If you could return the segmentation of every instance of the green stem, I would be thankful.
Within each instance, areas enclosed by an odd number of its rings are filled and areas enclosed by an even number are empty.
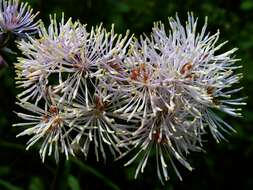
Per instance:
[[[70,161],[74,163],[79,166],[80,169],[86,172],[88,172],[100,179],[109,187],[114,190],[120,190],[120,188],[111,180],[99,172],[97,171],[93,168],[74,158],[70,158]]]

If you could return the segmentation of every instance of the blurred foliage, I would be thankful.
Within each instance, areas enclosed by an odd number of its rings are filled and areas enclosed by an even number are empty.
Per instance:
[[[114,22],[117,32],[124,33],[127,29],[136,34],[149,33],[154,21],[162,21],[167,23],[167,18],[178,13],[182,20],[186,19],[187,11],[192,11],[199,19],[200,26],[207,15],[209,20],[209,30],[214,33],[218,28],[221,32],[220,42],[230,40],[225,49],[238,47],[237,57],[242,59],[240,63],[244,67],[239,71],[244,73],[244,78],[240,84],[245,87],[239,96],[248,96],[247,105],[243,109],[243,119],[227,117],[223,118],[236,128],[237,133],[227,137],[229,142],[223,142],[217,145],[210,136],[206,136],[207,142],[203,144],[207,153],[193,153],[187,157],[196,169],[191,173],[179,165],[184,181],[180,182],[171,170],[171,179],[165,186],[161,185],[156,176],[155,162],[149,162],[143,175],[136,180],[133,179],[134,171],[134,166],[123,168],[123,161],[114,162],[109,159],[105,164],[97,163],[91,154],[86,162],[82,156],[78,156],[80,160],[71,159],[67,161],[62,160],[57,166],[51,158],[47,159],[44,164],[40,160],[37,147],[25,152],[26,137],[16,139],[16,134],[22,130],[10,127],[17,119],[13,111],[18,109],[15,103],[16,90],[14,86],[14,76],[13,63],[16,59],[4,54],[5,59],[10,63],[8,68],[0,70],[0,190],[53,190],[57,189],[64,190],[109,189],[117,190],[162,189],[174,190],[187,189],[199,190],[208,189],[226,189],[230,187],[234,189],[253,189],[253,176],[252,172],[253,166],[252,162],[253,158],[253,96],[253,85],[253,0],[179,0],[175,1],[165,0],[52,0],[48,1],[38,0],[30,0],[29,2],[35,10],[40,10],[40,16],[44,22],[49,23],[48,14],[56,13],[60,15],[64,11],[66,18],[78,19],[83,23],[87,23],[89,27],[102,21],[107,28]]]

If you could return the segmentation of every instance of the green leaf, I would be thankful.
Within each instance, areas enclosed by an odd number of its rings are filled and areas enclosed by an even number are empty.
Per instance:
[[[25,147],[26,146],[22,145],[15,143],[9,142],[4,140],[0,140],[0,147],[2,147],[6,148],[19,150],[24,151],[25,149]]]
[[[11,173],[11,168],[8,166],[0,166],[0,176],[5,176]]]
[[[126,13],[130,11],[130,9],[128,5],[122,2],[118,3],[118,6],[117,7],[120,13],[121,12]]]
[[[253,8],[253,1],[249,0],[242,2],[241,7],[242,10],[252,10]]]
[[[67,180],[68,182],[68,186],[69,186],[71,190],[81,190],[81,188],[78,180],[75,176],[69,175]]]
[[[6,190],[22,190],[22,188],[20,188],[16,186],[15,186],[7,181],[0,179],[0,189],[4,188]]]
[[[77,165],[78,165],[81,170],[85,172],[88,172],[95,176],[101,180],[109,187],[114,190],[120,190],[120,188],[111,180],[105,176],[104,175],[93,168],[76,159],[71,158],[70,160]]]
[[[38,177],[32,177],[30,182],[29,189],[30,190],[45,190],[44,184],[42,180]]]

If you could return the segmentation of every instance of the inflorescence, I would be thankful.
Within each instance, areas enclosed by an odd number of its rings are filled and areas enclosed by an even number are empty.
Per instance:
[[[17,5],[18,1],[1,1],[1,16],[0,23],[2,30],[9,30],[18,35],[26,31],[38,31],[38,37],[32,37],[26,32],[27,38],[18,42],[18,47],[23,54],[15,65],[16,71],[16,82],[21,91],[18,95],[18,103],[25,111],[16,114],[26,122],[13,125],[27,128],[17,136],[28,135],[32,136],[27,145],[27,150],[35,144],[39,144],[39,153],[44,163],[46,156],[54,155],[55,160],[59,161],[60,152],[64,154],[67,159],[80,153],[87,157],[90,151],[94,152],[97,160],[106,160],[108,154],[117,159],[130,155],[134,155],[125,165],[138,161],[135,176],[143,172],[151,154],[155,154],[157,174],[162,183],[169,179],[168,166],[173,168],[180,179],[182,179],[174,163],[175,159],[188,169],[192,170],[191,165],[187,162],[186,157],[191,151],[202,151],[203,134],[210,132],[218,143],[223,138],[223,134],[235,130],[216,114],[218,110],[233,116],[241,116],[239,105],[244,105],[243,98],[232,98],[232,95],[243,88],[232,88],[241,78],[243,74],[235,74],[235,70],[241,67],[234,64],[239,60],[234,57],[235,49],[219,54],[220,50],[226,42],[218,45],[219,31],[212,35],[206,32],[207,20],[201,30],[197,33],[197,19],[189,13],[186,25],[182,25],[178,17],[169,19],[170,29],[166,29],[162,22],[155,23],[150,36],[144,35],[137,39],[127,31],[125,35],[120,35],[114,32],[114,26],[108,31],[101,25],[89,29],[79,22],[74,22],[70,19],[65,21],[63,16],[59,22],[55,17],[50,17],[51,23],[48,28],[41,24],[33,23],[34,16],[26,4]]]
[[[33,9],[26,3],[21,2],[21,4],[19,0],[0,0],[0,69],[8,64],[6,62],[4,59],[1,54],[4,52],[15,54],[17,53],[15,52],[9,48],[9,46],[11,42],[16,40],[17,39],[23,39],[27,37],[28,35],[32,36],[36,34],[37,34],[38,30],[39,21],[35,21],[37,16],[40,12],[34,13],[33,14]]]

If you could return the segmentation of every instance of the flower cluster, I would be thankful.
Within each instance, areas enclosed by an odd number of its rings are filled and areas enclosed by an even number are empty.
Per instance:
[[[197,32],[197,21],[192,14],[188,14],[188,21],[184,27],[178,17],[169,19],[170,29],[166,30],[162,23],[155,23],[150,36],[142,36],[138,39],[132,36],[115,34],[113,26],[108,32],[102,25],[87,30],[86,25],[70,20],[65,21],[63,16],[58,24],[56,17],[51,17],[51,23],[47,29],[43,24],[39,29],[39,38],[29,37],[28,41],[22,40],[18,45],[24,56],[19,58],[16,66],[17,84],[22,90],[18,97],[20,106],[28,112],[16,114],[27,122],[14,125],[29,127],[17,136],[32,135],[28,143],[27,149],[36,143],[40,141],[40,154],[44,162],[46,156],[54,153],[54,157],[58,162],[60,152],[65,154],[67,158],[81,152],[87,157],[92,148],[98,161],[101,156],[105,161],[109,151],[117,159],[133,153],[134,155],[125,165],[138,161],[135,177],[144,171],[151,153],[155,153],[158,178],[163,182],[169,179],[168,168],[170,164],[180,179],[182,179],[175,165],[174,160],[178,161],[191,171],[192,167],[186,160],[186,156],[192,151],[201,151],[203,135],[209,130],[218,143],[223,138],[223,132],[228,133],[235,130],[217,115],[216,111],[221,111],[233,116],[240,116],[240,109],[236,107],[244,104],[242,98],[232,99],[231,95],[241,90],[241,88],[233,88],[234,84],[239,82],[242,75],[233,72],[240,67],[234,64],[237,60],[233,55],[236,49],[219,54],[221,48],[225,43],[216,45],[219,37],[219,31],[213,35],[206,34],[207,22],[203,26],[201,32]]]
[[[25,89],[18,96],[21,106],[27,110],[31,111],[36,115],[29,115],[17,114],[24,119],[34,118],[33,123],[35,127],[26,130],[18,136],[34,134],[34,138],[30,139],[28,148],[38,140],[44,137],[44,143],[40,150],[40,155],[44,161],[46,153],[51,154],[54,143],[55,159],[58,160],[58,150],[64,152],[67,158],[69,154],[74,155],[74,147],[78,147],[87,157],[90,146],[94,147],[96,156],[98,161],[100,153],[105,160],[106,157],[104,148],[105,144],[115,157],[117,152],[121,153],[118,145],[124,132],[120,127],[126,125],[117,122],[121,116],[113,113],[115,107],[120,106],[120,99],[112,94],[106,85],[111,80],[106,75],[114,63],[119,65],[124,56],[126,48],[130,42],[126,34],[124,38],[120,35],[115,34],[113,28],[108,32],[101,25],[87,32],[86,26],[77,22],[73,22],[70,18],[66,23],[63,17],[59,25],[55,17],[51,19],[50,27],[46,28],[42,24],[39,30],[39,39],[28,38],[30,40],[20,42],[18,47],[22,50],[24,57],[19,59],[19,63],[16,66],[18,87]],[[45,108],[43,110],[37,111],[42,104]]]

